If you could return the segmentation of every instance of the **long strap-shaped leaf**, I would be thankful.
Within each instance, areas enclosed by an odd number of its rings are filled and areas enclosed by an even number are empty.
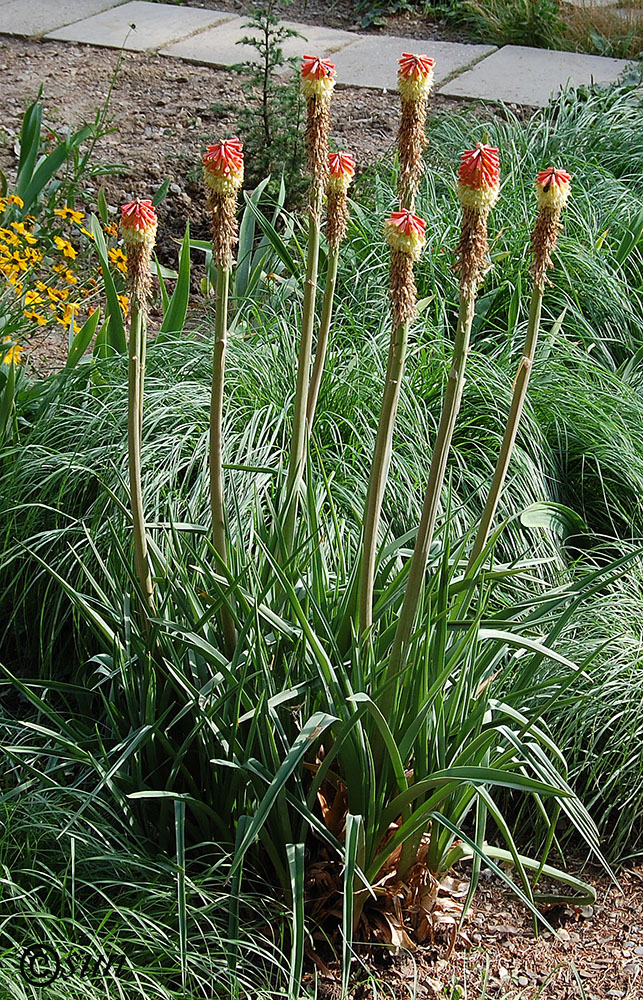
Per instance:
[[[126,354],[127,346],[122,314],[116,290],[109,266],[105,241],[100,224],[96,216],[92,215],[90,221],[90,226],[99,258],[107,302],[108,325],[107,332],[107,341],[116,353]]]
[[[303,967],[305,934],[304,907],[304,847],[302,843],[286,845],[286,850],[290,875],[293,909],[292,932],[292,945],[288,993],[288,1000],[299,1000],[300,996]]]
[[[328,727],[339,720],[334,716],[320,712],[314,714],[303,727],[278,770],[258,808],[248,829],[240,845],[236,851],[230,875],[233,876],[241,864],[244,856],[266,821],[278,795],[284,788],[289,778],[300,763],[311,744],[314,744]]]

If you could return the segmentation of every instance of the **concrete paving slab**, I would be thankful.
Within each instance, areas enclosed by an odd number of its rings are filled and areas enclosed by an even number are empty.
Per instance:
[[[235,17],[222,24],[167,46],[160,50],[160,54],[215,66],[224,67],[247,61],[256,61],[258,57],[256,49],[246,45],[237,44],[241,38],[252,35],[252,30],[244,26],[247,22],[246,18]],[[353,33],[322,27],[313,26],[284,20],[283,26],[298,32],[302,37],[292,37],[285,40],[281,47],[286,58],[300,58],[308,52],[325,57],[331,55],[353,42],[357,36]]]
[[[0,32],[13,35],[39,35],[68,24],[109,9],[123,2],[123,0],[46,0],[38,2],[29,2],[29,0],[4,0],[0,5]]]
[[[354,44],[339,51],[334,61],[337,67],[338,83],[342,85],[392,90],[397,88],[398,59],[403,51],[428,55],[435,59],[435,81],[439,83],[495,51],[495,47],[487,45],[443,42],[397,37],[354,35]]]
[[[623,8],[615,7],[610,10],[610,13],[618,17],[630,26],[635,28],[640,26],[643,22],[643,7],[637,8]]]
[[[552,96],[556,96],[569,81],[579,85],[597,82],[606,83],[616,81],[627,65],[627,61],[583,54],[530,48],[519,46],[506,46],[486,58],[472,69],[457,77],[441,88],[440,93],[447,96],[477,98],[536,107],[546,106]]]
[[[227,19],[232,16],[224,12],[188,7],[178,7],[145,2],[141,0],[133,1],[51,32],[45,37],[49,39],[64,40],[117,48],[123,47],[134,51],[154,50],[173,41]]]
[[[567,0],[565,1],[579,8],[589,9],[598,7],[603,8],[613,6],[619,2],[619,0]]]

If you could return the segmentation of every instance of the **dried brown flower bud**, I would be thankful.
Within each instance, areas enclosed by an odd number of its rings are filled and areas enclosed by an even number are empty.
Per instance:
[[[406,252],[398,250],[392,250],[390,272],[390,294],[394,329],[415,318],[417,311],[417,291],[414,277],[413,260]]]
[[[341,151],[336,153],[329,154],[329,177],[327,189],[327,225],[326,230],[328,242],[331,249],[336,250],[345,237],[349,215],[348,208],[347,192],[355,172],[355,159],[349,154]]]
[[[393,212],[385,224],[386,239],[391,249],[390,290],[394,329],[412,320],[416,316],[417,300],[417,293],[414,276],[413,262],[418,259],[425,242],[426,221],[405,209],[398,212]]]

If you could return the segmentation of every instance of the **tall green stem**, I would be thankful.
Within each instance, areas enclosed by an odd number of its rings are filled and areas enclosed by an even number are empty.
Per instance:
[[[307,422],[306,418],[312,349],[317,284],[320,231],[319,213],[312,210],[309,213],[309,224],[306,279],[303,305],[301,337],[294,408],[292,440],[286,484],[287,508],[283,526],[284,558],[291,556],[294,540],[300,487],[303,479],[307,433]]]
[[[539,331],[543,294],[543,286],[535,285],[532,294],[527,332],[523,352],[514,383],[511,405],[493,478],[486,504],[483,511],[473,547],[469,557],[466,574],[468,575],[485,547],[500,498],[515,444],[534,360]]]
[[[317,346],[307,400],[307,417],[308,429],[312,428],[326,356],[333,310],[334,299],[337,277],[339,254],[339,248],[333,248],[329,250],[327,275],[322,306],[321,322],[317,340]]]
[[[129,475],[133,528],[135,564],[136,572],[143,595],[144,605],[144,613],[146,617],[153,612],[153,590],[148,556],[142,498],[141,467],[142,407],[144,372],[143,366],[144,314],[134,296],[131,305],[131,316],[128,352],[128,441]]]
[[[138,369],[139,375],[138,411],[139,423],[139,432],[142,440],[143,415],[144,405],[144,385],[146,361],[147,338],[145,320],[141,321],[139,368]]]
[[[463,391],[465,369],[475,305],[475,290],[470,290],[467,294],[461,293],[458,321],[451,368],[449,375],[431,464],[421,520],[411,562],[405,595],[392,648],[386,677],[390,680],[403,666],[405,661],[423,585],[428,557],[433,538],[448,456]],[[391,707],[390,703],[381,708],[386,713]],[[386,697],[390,701],[392,693]]]
[[[230,268],[217,266],[215,336],[210,413],[209,464],[209,474],[213,545],[223,564],[227,566],[227,556],[223,484],[222,441],[223,406],[227,328]],[[221,623],[227,655],[231,658],[236,644],[236,632],[233,620],[228,609],[224,605],[221,610]]]
[[[372,625],[374,581],[379,526],[382,504],[391,458],[393,432],[399,400],[410,323],[407,321],[393,328],[390,341],[385,385],[365,508],[363,545],[359,593],[360,597],[359,618],[360,634],[364,634]]]

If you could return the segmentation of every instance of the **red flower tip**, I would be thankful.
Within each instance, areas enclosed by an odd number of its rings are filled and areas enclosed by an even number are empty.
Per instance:
[[[563,169],[558,169],[551,165],[550,167],[539,172],[536,183],[544,192],[548,192],[551,186],[562,188],[569,184],[571,180],[571,175]]]
[[[336,74],[335,65],[328,59],[324,59],[314,56],[304,55],[301,70],[301,75],[304,80],[315,80],[317,81],[326,79],[331,80],[335,78]]]
[[[536,183],[536,191],[539,204],[541,208],[548,208],[560,212],[566,205],[570,192],[571,175],[564,170],[551,166],[545,170],[539,172]]]
[[[138,233],[144,233],[156,228],[157,222],[157,218],[151,199],[136,199],[136,200],[126,204],[121,207],[121,225],[124,229],[136,231]]]
[[[425,239],[426,221],[420,217],[414,214],[409,209],[402,209],[404,210],[392,212],[387,222],[387,226],[394,229],[403,236],[416,236]]]
[[[329,168],[331,177],[339,179],[344,178],[352,178],[355,172],[355,161],[352,155],[342,151],[329,154]]]
[[[228,175],[235,174],[242,170],[244,162],[243,155],[243,145],[239,137],[234,137],[209,146],[203,158],[203,162],[206,169],[220,175]]]
[[[407,79],[413,79],[417,81],[425,79],[431,75],[434,67],[434,59],[424,54],[414,54],[403,52],[399,62],[398,76]]]
[[[459,178],[460,184],[467,188],[477,191],[484,190],[497,190],[499,186],[500,172],[500,162],[498,148],[478,142],[475,149],[465,151],[461,157],[461,164],[459,170]]]

